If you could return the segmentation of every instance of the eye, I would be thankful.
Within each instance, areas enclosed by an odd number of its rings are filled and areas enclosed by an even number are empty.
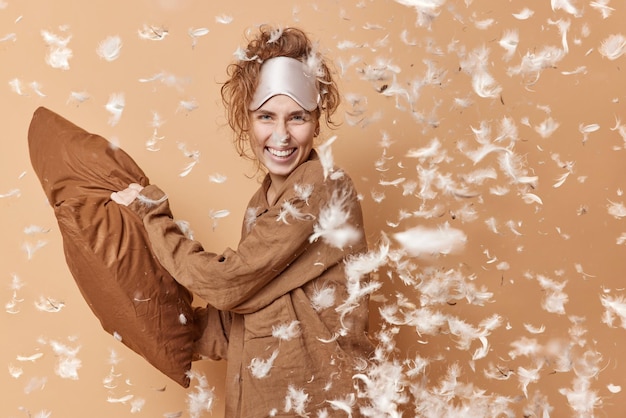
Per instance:
[[[272,118],[270,114],[266,113],[257,113],[256,115],[256,119],[263,121],[271,120]]]
[[[295,122],[302,123],[307,122],[310,118],[308,114],[304,113],[296,113],[291,116],[291,120]]]

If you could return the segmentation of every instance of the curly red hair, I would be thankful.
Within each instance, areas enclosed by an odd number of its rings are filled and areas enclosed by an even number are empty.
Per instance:
[[[308,35],[300,29],[293,27],[281,29],[266,25],[262,25],[254,36],[250,39],[244,51],[246,55],[227,67],[228,80],[221,86],[221,97],[226,110],[228,123],[234,134],[234,144],[240,155],[255,161],[248,145],[250,122],[250,112],[247,107],[251,101],[258,83],[260,68],[263,62],[274,57],[283,56],[297,59],[305,63],[312,57],[318,62],[318,90],[321,96],[319,106],[313,113],[319,127],[319,120],[323,113],[327,126],[336,127],[332,117],[341,102],[337,85],[332,76],[327,63],[317,50]]]

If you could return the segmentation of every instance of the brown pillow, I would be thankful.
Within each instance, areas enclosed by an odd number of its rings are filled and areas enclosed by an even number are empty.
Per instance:
[[[141,220],[125,206],[121,206],[109,200],[111,192],[124,189],[131,182],[147,185],[149,180],[130,156],[98,135],[91,134],[48,109],[41,107],[35,111],[29,128],[28,137],[31,162],[56,216],[62,237],[66,262],[82,294],[104,329],[183,387],[189,387],[189,378],[186,373],[191,367],[194,340],[199,336],[193,313],[191,293],[175,281],[154,256]]]

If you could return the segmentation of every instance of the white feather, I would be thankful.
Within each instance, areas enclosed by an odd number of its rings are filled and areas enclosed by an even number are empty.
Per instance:
[[[1,37],[0,38],[0,42],[14,41],[14,43],[17,39],[17,35],[14,33],[9,33]]]
[[[33,244],[34,243],[28,242],[24,242],[22,245],[22,249],[27,255],[27,259],[30,260],[32,259],[35,253],[46,245],[47,245],[48,241],[44,240],[37,240],[37,242]]]
[[[122,44],[121,38],[118,36],[109,36],[99,43],[96,51],[98,55],[103,59],[110,62],[115,60],[119,58],[121,52]]]
[[[531,325],[533,324],[524,323],[524,327],[529,333],[534,334],[540,334],[544,332],[545,332],[545,327],[546,326],[542,325],[538,327]]]
[[[431,228],[419,226],[408,229],[402,232],[396,233],[393,236],[398,242],[406,253],[414,257],[429,256],[440,254],[448,254],[456,252],[462,249],[467,241],[467,237],[464,232],[458,229],[450,227],[449,223],[446,223],[437,228]]]
[[[80,104],[86,101],[90,98],[90,95],[86,92],[79,92],[73,91],[71,92],[67,102],[69,103],[73,103]]]
[[[393,417],[398,418],[402,416],[401,407],[409,401],[409,396],[404,389],[408,382],[404,376],[402,365],[396,360],[392,361],[388,361],[384,359],[378,359],[378,361],[369,366],[363,373],[355,374],[352,378],[362,383],[358,386],[360,389],[359,398],[365,398],[369,401],[367,405],[360,408],[361,413],[365,416],[372,417]]]
[[[224,175],[219,173],[216,173],[209,175],[209,181],[213,183],[221,184],[226,182],[227,178],[228,177]]]
[[[51,32],[45,30],[41,30],[41,34],[48,47],[46,58],[47,64],[54,68],[66,70],[70,68],[69,63],[69,59],[72,58],[73,54],[72,50],[67,46],[72,37],[71,35],[64,37],[59,36]]]
[[[347,280],[347,289],[348,295],[336,309],[341,315],[342,320],[357,307],[358,307],[363,298],[373,293],[381,287],[382,283],[370,279],[370,273],[373,273],[386,264],[389,254],[389,240],[383,235],[381,242],[377,248],[361,254],[352,256],[346,259],[345,264],[345,273]]]
[[[601,43],[599,50],[600,54],[610,60],[615,60],[621,56],[626,53],[626,37],[621,34],[613,34],[604,39]]]
[[[41,87],[42,87],[40,83],[36,81],[34,81],[29,84],[29,85],[32,91],[33,90],[37,96],[42,97],[46,97],[46,94],[41,91]]]
[[[322,287],[314,286],[314,290],[311,299],[311,304],[314,309],[319,312],[330,307],[334,306],[336,297],[335,292],[335,287],[325,283]]]
[[[109,100],[105,106],[106,109],[110,114],[109,122],[108,120],[109,125],[113,126],[117,125],[123,113],[125,106],[125,97],[124,93],[114,93],[109,96]]]
[[[211,412],[214,403],[215,397],[213,390],[209,388],[206,376],[194,370],[189,370],[187,373],[191,380],[197,380],[198,382],[194,387],[194,391],[188,391],[186,400],[188,407],[188,411],[191,418],[198,418],[202,417],[204,412]]]
[[[517,29],[509,29],[504,32],[499,41],[499,45],[506,51],[503,58],[505,61],[509,61],[514,55],[516,50],[519,43],[519,33]]]
[[[309,242],[314,242],[320,237],[328,244],[334,247],[342,249],[354,243],[360,239],[362,235],[359,229],[350,224],[350,212],[354,203],[351,199],[351,190],[335,189],[327,205],[320,210],[317,223],[315,224],[313,233],[309,238]]]
[[[21,197],[21,193],[20,189],[12,189],[5,193],[0,193],[0,198]]]
[[[528,8],[523,8],[520,12],[514,13],[513,14],[514,17],[519,20],[526,20],[533,16],[534,15],[534,11]]]
[[[232,16],[224,14],[216,16],[215,15],[215,20],[217,23],[224,24],[231,24],[234,19]]]
[[[137,398],[139,399],[135,399],[131,400],[131,407],[130,412],[133,413],[140,413],[144,406],[145,406],[146,400],[142,398]]]
[[[269,358],[265,359],[258,358],[256,357],[252,359],[248,367],[254,377],[258,379],[262,379],[268,376],[273,366],[273,364],[279,353],[279,350],[274,350]]]
[[[284,201],[282,205],[281,204],[281,209],[277,217],[276,222],[282,222],[288,225],[290,219],[298,221],[307,220],[314,220],[315,216],[309,213],[306,213],[302,211],[295,205],[289,201]]]
[[[614,8],[609,6],[608,3],[609,5],[610,0],[599,0],[597,1],[592,1],[590,2],[590,6],[601,13],[603,19],[605,19],[611,16],[611,15],[615,10]]]
[[[549,117],[543,121],[535,127],[535,131],[543,138],[547,138],[551,136],[558,128],[561,125],[551,117]]]
[[[199,105],[196,100],[190,99],[192,100],[181,100],[179,101],[179,105],[177,111],[185,111],[190,112],[196,110],[199,106]]]
[[[564,306],[568,301],[568,296],[563,290],[567,282],[565,281],[560,283],[542,275],[537,275],[537,280],[545,293],[542,302],[542,307],[548,312],[560,314],[565,314]]]
[[[244,218],[244,223],[247,233],[248,231],[249,233],[256,223],[257,218],[258,216],[259,208],[253,207],[249,207],[246,211]]]
[[[133,399],[134,397],[134,395],[133,394],[129,394],[121,397],[115,398],[111,396],[108,396],[107,398],[107,402],[112,403],[121,403],[123,404]]]
[[[565,396],[566,396],[570,408],[580,417],[584,417],[593,416],[595,410],[603,401],[596,391],[591,390],[591,381],[587,378],[576,377],[573,382],[573,388],[560,388],[558,392]]]
[[[169,33],[168,30],[162,27],[148,25],[144,24],[141,29],[138,30],[138,35],[140,39],[156,41],[160,41],[166,38]]]
[[[440,9],[446,1],[444,0],[394,0],[398,3],[402,5],[414,8],[417,14],[416,26],[429,28],[431,23],[440,13]]]
[[[617,393],[621,392],[622,389],[620,385],[609,384],[608,383],[607,388],[611,393]]]
[[[23,369],[19,367],[14,366],[11,364],[9,364],[8,367],[8,371],[11,377],[15,378],[16,379],[20,378],[23,374]]]
[[[333,136],[324,143],[317,147],[317,151],[319,156],[320,162],[322,165],[324,172],[324,178],[326,179],[334,172],[335,168],[334,164],[334,160],[331,147],[333,143],[337,138],[337,136]]]
[[[82,361],[76,357],[80,349],[81,346],[71,347],[53,340],[50,344],[56,356],[57,363],[55,367],[55,373],[62,378],[76,380],[78,379],[78,369],[82,367]]]
[[[29,394],[36,390],[43,390],[47,382],[47,377],[33,377],[29,379],[29,380],[25,385],[23,390],[25,394]]]
[[[24,362],[28,361],[33,362],[43,357],[44,353],[39,352],[32,355],[27,356],[19,355],[15,358],[20,362]]]
[[[303,201],[307,204],[309,199],[313,193],[314,187],[312,184],[295,184],[294,187],[294,191],[295,191],[298,198],[299,199]]]
[[[298,337],[301,333],[300,322],[295,320],[290,323],[272,326],[272,336],[280,340],[288,341]]]
[[[177,145],[178,149],[182,152],[185,157],[193,160],[185,166],[179,175],[180,177],[184,177],[188,175],[196,164],[199,162],[200,156],[200,151],[196,150],[189,150],[186,144],[180,141]]]
[[[22,83],[18,78],[14,78],[8,82],[9,86],[10,86],[12,91],[18,95],[22,96],[27,94],[24,91]]]
[[[38,300],[35,303],[36,309],[42,312],[55,313],[60,312],[63,307],[65,306],[65,302],[55,300],[51,298],[47,297],[40,296]]]
[[[282,36],[283,30],[281,27],[277,27],[273,29],[272,28],[270,35],[270,36],[267,42],[268,44],[275,43]]]
[[[619,327],[620,326],[626,330],[626,299],[621,295],[619,296],[603,295],[600,298],[605,311],[602,317],[602,321],[610,327],[615,327],[614,322],[616,318],[620,321]]]
[[[198,38],[206,35],[210,32],[208,28],[189,28],[188,31],[188,35],[191,37],[192,41],[192,48],[193,48],[197,45],[198,39]]]
[[[434,138],[430,140],[427,146],[421,148],[415,149],[410,149],[406,154],[407,157],[412,158],[417,158],[422,162],[428,159],[440,160],[439,156],[440,156],[444,153],[442,150],[442,145],[438,138]]]
[[[508,75],[521,75],[529,78],[528,84],[535,84],[540,77],[542,71],[547,68],[555,68],[558,62],[562,60],[566,54],[564,50],[555,46],[548,45],[541,48],[542,49],[529,51],[522,57],[522,61],[518,66],[510,67],[507,70]]]
[[[539,373],[542,368],[542,365],[540,365],[534,369],[529,369],[521,366],[517,368],[516,373],[521,388],[526,398],[528,398],[528,385],[531,383],[535,383],[539,381],[540,377]]]
[[[345,413],[350,417],[353,409],[356,403],[356,399],[353,393],[341,399],[326,400],[326,402],[330,404],[332,409],[336,411],[341,411]]]
[[[310,399],[309,395],[302,389],[297,388],[292,385],[289,385],[285,398],[285,402],[283,411],[286,413],[292,412],[298,416],[304,417],[308,416],[306,409]]]
[[[608,213],[612,216],[617,219],[620,219],[626,217],[626,206],[621,202],[615,202],[609,201],[608,209]]]
[[[562,10],[577,17],[579,16],[579,11],[575,6],[573,0],[551,0],[551,6],[553,11]]]

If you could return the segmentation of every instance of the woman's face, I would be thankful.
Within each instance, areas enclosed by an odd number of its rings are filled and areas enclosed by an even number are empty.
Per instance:
[[[294,170],[309,158],[318,126],[318,121],[314,114],[305,110],[292,99],[285,95],[276,95],[269,99],[258,109],[251,113],[251,147],[258,160],[267,170],[274,184],[280,184]]]

